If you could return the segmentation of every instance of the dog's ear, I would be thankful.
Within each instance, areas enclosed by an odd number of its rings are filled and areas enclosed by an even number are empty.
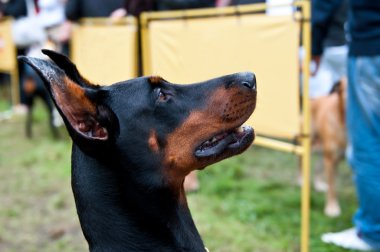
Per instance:
[[[79,137],[92,140],[103,141],[109,139],[109,129],[112,112],[106,107],[100,103],[105,91],[99,87],[90,83],[81,77],[74,64],[64,56],[51,51],[45,51],[44,53],[51,57],[56,63],[46,60],[22,56],[18,59],[28,64],[37,71],[43,80],[64,120],[67,127],[74,141]]]
[[[76,66],[71,62],[69,58],[64,55],[51,50],[43,49],[42,48],[42,53],[46,55],[61,69],[62,69],[69,78],[79,85],[83,87],[94,87],[98,86],[93,84],[92,83],[80,75],[79,71],[78,71]]]

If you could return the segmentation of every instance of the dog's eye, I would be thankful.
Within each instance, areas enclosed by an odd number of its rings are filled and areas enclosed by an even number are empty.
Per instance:
[[[157,101],[161,102],[165,102],[169,99],[169,95],[164,92],[161,88],[157,88],[156,91],[157,97]]]

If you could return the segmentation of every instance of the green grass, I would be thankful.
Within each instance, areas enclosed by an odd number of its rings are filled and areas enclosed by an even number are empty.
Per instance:
[[[194,218],[205,243],[211,252],[258,252],[299,251],[300,219],[300,188],[295,184],[297,173],[297,158],[291,155],[253,146],[244,154],[216,164],[200,172],[201,188],[199,192],[190,194],[188,200]],[[39,103],[34,126],[34,138],[28,141],[24,135],[24,117],[17,117],[0,124],[0,251],[29,252],[39,251],[54,252],[87,251],[87,246],[80,229],[75,210],[70,184],[70,157],[71,141],[62,129],[63,140],[53,141],[47,125],[46,112]],[[323,216],[324,197],[323,193],[312,192],[311,233],[310,247],[312,252],[336,252],[345,251],[329,245],[322,244],[319,236],[326,231],[337,231],[351,226],[351,217],[355,210],[356,200],[350,170],[345,163],[339,167],[338,191],[343,213],[339,218],[331,219]]]
[[[7,79],[3,76],[0,76],[0,113],[9,110],[11,107],[11,90],[10,92],[11,86],[8,80],[4,80]]]

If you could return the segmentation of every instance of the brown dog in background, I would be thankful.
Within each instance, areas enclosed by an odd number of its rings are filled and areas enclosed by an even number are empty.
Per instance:
[[[321,191],[326,191],[326,201],[324,211],[327,216],[332,217],[340,216],[341,211],[337,197],[335,185],[336,172],[338,164],[344,157],[346,142],[346,128],[345,124],[347,85],[346,79],[341,79],[334,87],[330,94],[311,100],[312,129],[312,141],[313,151],[319,153],[315,168],[315,172],[314,185],[316,190]],[[326,182],[322,179],[323,175],[322,176],[323,169],[325,174]]]

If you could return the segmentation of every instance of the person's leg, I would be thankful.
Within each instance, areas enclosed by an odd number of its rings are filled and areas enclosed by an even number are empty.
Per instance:
[[[359,207],[354,219],[354,223],[359,233],[360,237],[376,249],[380,249],[380,212],[378,208],[380,203],[380,69],[380,56],[375,57],[361,57],[349,59],[349,82],[347,112],[347,122],[349,145],[347,158],[354,171],[354,179],[356,186],[359,203]]]
[[[380,70],[380,56],[378,57],[350,57],[348,63],[348,79],[349,83],[348,88],[347,111],[347,131],[348,137],[347,158],[354,171],[354,179],[357,191],[359,206],[358,210],[354,217],[354,228],[335,233],[327,233],[322,236],[322,240],[327,243],[331,243],[345,248],[366,251],[373,250],[380,251],[380,213],[379,209],[380,199]]]

